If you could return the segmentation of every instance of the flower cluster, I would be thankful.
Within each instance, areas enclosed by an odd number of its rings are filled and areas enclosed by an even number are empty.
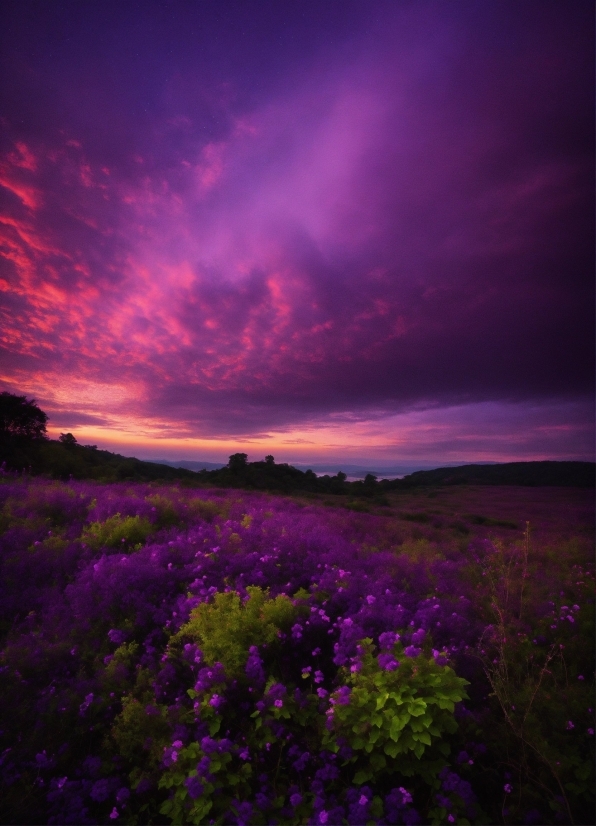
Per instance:
[[[4,476],[0,481],[0,607],[2,703],[10,711],[0,730],[1,816],[4,822],[76,823],[177,822],[360,824],[495,822],[506,808],[510,822],[580,821],[590,804],[593,739],[591,618],[593,614],[592,575],[587,541],[568,536],[533,560],[520,537],[507,543],[487,536],[483,525],[463,542],[460,529],[434,539],[432,532],[404,541],[388,517],[254,493],[36,480]],[[511,762],[523,727],[535,750],[547,741],[549,752],[513,781],[502,772],[504,739]],[[554,788],[548,801],[536,788]],[[555,765],[559,787],[547,773]]]

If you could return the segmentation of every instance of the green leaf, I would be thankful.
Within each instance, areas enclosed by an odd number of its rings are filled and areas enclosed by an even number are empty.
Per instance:
[[[386,767],[387,763],[385,756],[377,752],[371,755],[370,762],[375,772],[379,772]]]
[[[386,702],[389,697],[389,693],[384,693],[377,697],[376,704],[376,709],[374,710],[378,711],[384,707]],[[375,725],[377,724],[376,722]]]
[[[397,743],[388,742],[384,746],[384,751],[389,757],[395,758],[399,752],[400,749]]]

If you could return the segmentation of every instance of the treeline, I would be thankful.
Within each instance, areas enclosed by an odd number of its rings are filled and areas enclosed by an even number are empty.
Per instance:
[[[302,471],[286,463],[276,463],[272,455],[265,457],[264,461],[248,462],[246,453],[237,453],[230,456],[227,466],[219,469],[194,471],[165,464],[144,461],[97,449],[96,445],[81,445],[71,433],[61,434],[58,440],[48,440],[46,432],[47,415],[24,396],[0,392],[0,465],[7,471],[40,475],[58,479],[89,479],[105,482],[123,481],[177,483],[187,486],[209,486],[293,493],[324,494],[374,499],[381,504],[386,493],[419,487],[453,485],[507,485],[595,487],[595,464],[591,462],[561,461],[520,462],[486,465],[470,465],[415,472],[401,479],[385,480],[369,472],[362,481],[348,481],[345,473],[318,476],[311,470]]]
[[[0,464],[7,471],[39,475],[62,480],[75,479],[87,479],[105,482],[132,481],[143,482],[158,481],[197,484],[197,474],[191,471],[148,462],[98,449],[94,446],[88,446],[52,440],[26,441],[21,438],[0,438]]]
[[[497,465],[468,465],[457,467],[415,472],[400,479],[378,479],[374,474],[367,474],[362,481],[348,482],[345,474],[341,472],[333,476],[317,476],[311,469],[303,472],[287,464],[275,464],[272,456],[261,462],[246,462],[246,454],[234,454],[227,467],[217,470],[201,470],[198,475],[203,479],[217,486],[281,490],[285,492],[303,491],[363,497],[380,497],[389,492],[421,487],[452,485],[504,485],[537,486],[594,487],[596,466],[593,462],[553,461],[508,463]]]

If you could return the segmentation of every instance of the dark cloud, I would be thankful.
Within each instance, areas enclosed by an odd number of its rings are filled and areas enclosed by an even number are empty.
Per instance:
[[[593,139],[592,8],[586,3],[462,3],[448,9],[438,3],[185,3],[9,4],[2,48],[4,133],[0,160],[2,253],[0,357],[6,386],[45,389],[49,402],[81,410],[78,422],[108,426],[146,422],[182,437],[264,438],[270,429],[306,428],[342,412],[353,424],[393,415],[489,403],[531,406],[583,402],[593,389]],[[295,445],[310,441],[299,433]]]

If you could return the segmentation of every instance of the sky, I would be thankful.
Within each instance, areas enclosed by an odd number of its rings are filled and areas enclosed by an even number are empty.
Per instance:
[[[592,3],[543,0],[460,0],[456,3],[397,0],[73,0],[9,0],[3,4],[0,55],[0,389],[32,397],[49,416],[49,436],[71,431],[80,442],[143,458],[224,461],[237,450],[256,461],[271,453],[277,461],[422,467],[475,462],[594,458],[594,15]]]

